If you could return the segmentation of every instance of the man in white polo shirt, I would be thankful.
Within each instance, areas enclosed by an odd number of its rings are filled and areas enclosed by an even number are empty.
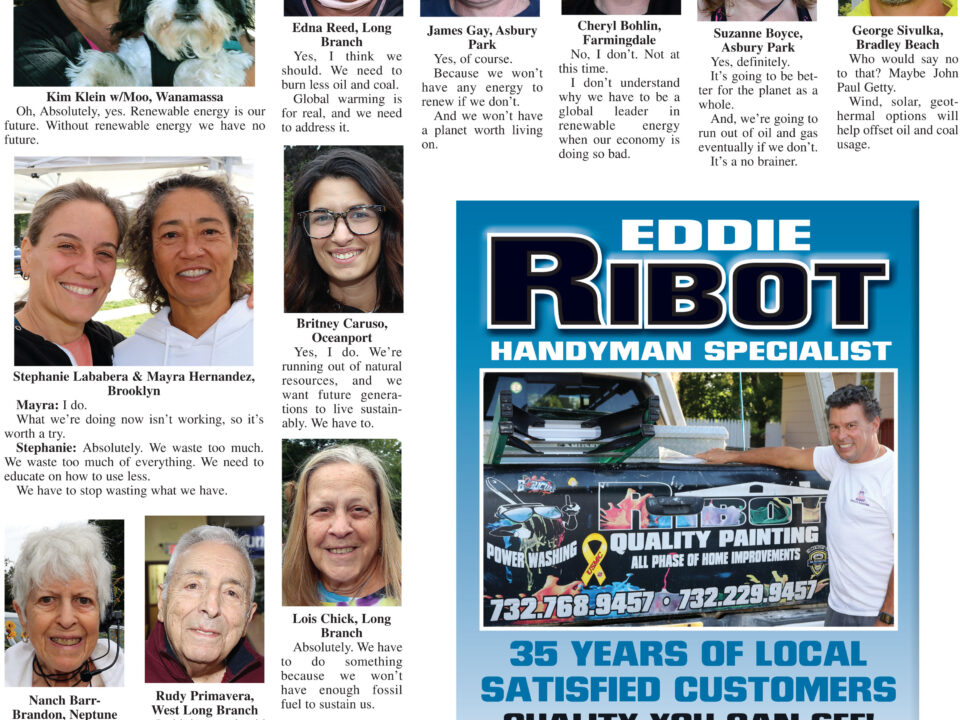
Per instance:
[[[879,443],[880,406],[868,389],[862,386],[846,385],[827,397],[826,406],[831,445],[807,449],[784,447],[755,448],[744,451],[710,450],[697,456],[711,463],[738,462],[769,465],[800,470],[814,470],[831,482],[827,498],[827,544],[830,573],[830,589],[825,625],[843,627],[873,626],[890,627],[894,621],[894,544],[896,477],[896,457],[894,452]]]

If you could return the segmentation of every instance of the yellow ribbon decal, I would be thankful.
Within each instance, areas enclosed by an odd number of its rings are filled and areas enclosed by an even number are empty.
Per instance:
[[[582,545],[582,552],[588,564],[581,578],[582,582],[587,585],[591,577],[596,577],[598,584],[602,585],[605,581],[605,573],[600,564],[606,554],[608,546],[607,540],[600,533],[592,533],[585,538]],[[595,552],[591,550],[590,545],[592,541],[599,541],[599,549]]]

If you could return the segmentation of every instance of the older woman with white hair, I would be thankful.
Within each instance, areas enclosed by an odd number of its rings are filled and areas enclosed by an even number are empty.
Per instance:
[[[105,557],[103,538],[97,526],[86,524],[69,524],[33,532],[26,537],[15,565],[13,580],[14,609],[29,640],[15,644],[5,652],[5,680],[8,687],[50,687],[121,686],[123,682],[123,652],[114,642],[99,637],[101,622],[105,620],[112,597],[111,566]]]

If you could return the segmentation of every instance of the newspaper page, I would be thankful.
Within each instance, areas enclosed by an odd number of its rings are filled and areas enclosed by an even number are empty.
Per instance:
[[[952,442],[950,281],[940,278],[955,258],[952,165],[960,132],[956,4],[949,0],[828,4],[791,0],[14,0],[0,22],[11,49],[2,60],[5,93],[2,185],[13,221],[13,332],[2,338],[5,619],[3,718],[297,717],[554,719],[775,718],[894,720],[950,713],[951,600],[956,594],[947,480]],[[846,386],[863,386],[871,401],[827,401]],[[870,627],[824,627],[851,618]]]

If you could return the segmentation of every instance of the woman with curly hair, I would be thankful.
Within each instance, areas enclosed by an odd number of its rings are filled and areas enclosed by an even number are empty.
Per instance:
[[[341,147],[325,153],[308,164],[295,183],[292,200],[293,207],[285,260],[285,311],[296,313],[363,312],[401,312],[403,308],[403,206],[399,189],[384,169],[366,154]]]
[[[250,365],[253,361],[253,312],[247,301],[248,288],[246,281],[253,268],[251,222],[247,200],[223,179],[184,174],[157,182],[149,188],[125,239],[125,253],[130,273],[139,276],[134,285],[135,293],[156,313],[115,349],[115,365]]]
[[[816,0],[735,0],[700,0],[698,7],[699,21],[816,21]]]

